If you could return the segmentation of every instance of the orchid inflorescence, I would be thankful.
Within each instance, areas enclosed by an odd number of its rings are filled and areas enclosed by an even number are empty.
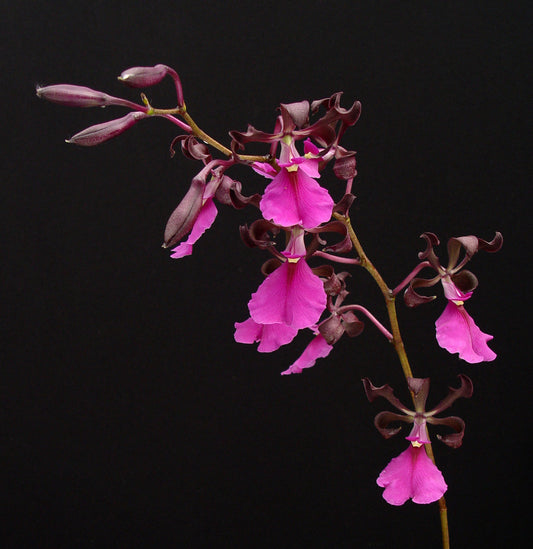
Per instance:
[[[363,250],[350,221],[349,210],[355,198],[351,191],[356,172],[355,151],[345,149],[340,142],[346,130],[358,121],[362,105],[356,100],[348,109],[341,106],[342,91],[320,100],[281,104],[271,133],[249,126],[245,132],[230,131],[231,142],[228,147],[213,139],[198,126],[187,111],[180,79],[175,70],[161,64],[153,67],[133,67],[123,72],[118,80],[136,89],[156,85],[169,75],[175,85],[178,106],[168,109],[153,108],[144,93],[140,104],[80,86],[62,84],[37,88],[37,96],[53,102],[76,107],[117,106],[131,109],[127,115],[87,128],[66,141],[83,146],[98,145],[130,129],[141,119],[161,117],[176,125],[182,131],[172,142],[170,149],[173,156],[178,145],[186,158],[200,162],[202,166],[192,180],[189,188],[166,224],[163,247],[170,249],[172,259],[188,256],[205,231],[214,224],[218,204],[240,209],[252,206],[261,217],[240,228],[241,238],[247,247],[268,251],[271,257],[263,263],[261,270],[265,278],[248,302],[248,317],[235,324],[235,341],[247,344],[258,343],[258,352],[269,353],[293,341],[301,330],[309,330],[313,336],[301,356],[283,371],[283,375],[300,373],[328,355],[342,336],[355,337],[362,333],[365,320],[375,326],[396,349],[415,408],[413,412],[398,400],[389,386],[375,387],[366,377],[363,381],[369,401],[382,396],[403,413],[381,412],[376,417],[376,427],[386,439],[400,430],[388,426],[393,421],[413,423],[408,449],[389,463],[376,481],[384,489],[384,499],[394,505],[400,505],[410,498],[416,503],[428,503],[439,500],[442,522],[446,484],[435,464],[426,424],[444,425],[456,432],[438,438],[454,448],[461,445],[465,423],[458,417],[437,418],[436,414],[448,407],[459,396],[472,396],[472,384],[468,377],[459,375],[461,385],[430,412],[424,411],[430,380],[413,377],[401,337],[395,309],[395,298],[403,289],[406,306],[414,307],[433,300],[435,296],[421,295],[418,290],[441,283],[448,304],[436,324],[436,338],[440,346],[470,363],[495,360],[496,355],[486,343],[493,338],[479,329],[463,306],[478,284],[476,276],[463,268],[477,251],[496,252],[504,241],[498,232],[490,243],[472,235],[452,238],[448,242],[448,265],[442,266],[434,249],[440,241],[432,232],[422,233],[427,248],[418,254],[420,261],[399,285],[390,289]],[[348,302],[347,267],[364,267],[377,283],[384,297],[390,324],[389,329],[361,304]],[[247,195],[243,184],[227,174],[236,165],[248,166],[266,180],[263,192]],[[322,174],[329,163],[340,185],[331,192],[320,183]],[[249,143],[263,143],[267,149],[264,155],[246,154]],[[428,280],[417,276],[424,269],[433,269],[437,274]]]

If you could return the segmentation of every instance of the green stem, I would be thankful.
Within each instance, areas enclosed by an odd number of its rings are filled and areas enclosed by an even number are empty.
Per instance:
[[[394,293],[387,285],[378,271],[367,256],[354,230],[349,217],[334,213],[334,217],[345,224],[349,236],[358,254],[361,266],[365,268],[376,282],[382,293],[384,298],[391,327],[392,337],[391,342],[399,358],[403,373],[406,380],[411,377],[414,377],[409,362],[401,336],[396,310],[395,297]],[[444,496],[438,500],[442,537],[442,545],[443,549],[450,549],[449,532],[446,502]],[[425,445],[427,454],[435,465],[435,459],[432,448],[430,443]],[[410,397],[414,398],[412,392]]]

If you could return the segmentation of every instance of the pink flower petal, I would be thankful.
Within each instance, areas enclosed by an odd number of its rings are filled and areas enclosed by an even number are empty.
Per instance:
[[[326,306],[327,299],[322,282],[319,277],[315,276],[303,258],[295,262],[287,261],[267,277],[252,296],[248,304],[250,315],[257,324],[283,324],[298,329],[306,328],[316,323],[319,319]]]
[[[459,353],[459,358],[471,363],[478,363],[482,361],[491,361],[495,359],[497,355],[488,347],[487,342],[494,338],[493,336],[482,332],[474,322],[471,316],[468,314],[463,305],[458,305],[449,301],[441,316],[436,320],[436,336],[439,345],[451,353]]]
[[[314,228],[321,224],[330,220],[334,203],[327,190],[321,187],[316,180],[307,175],[301,168],[291,172],[283,167],[273,180],[267,187],[260,203],[260,208],[264,218],[271,221],[280,226],[289,227],[295,225],[300,225],[304,228]]]
[[[401,505],[411,498],[414,503],[423,504],[431,503],[440,499],[445,492],[447,487],[442,474],[427,455],[424,446],[416,447],[410,444],[408,448],[398,456],[392,459],[378,477],[377,484],[384,488],[383,497],[390,505]]]
[[[327,343],[323,336],[319,334],[311,341],[302,354],[289,368],[281,373],[281,375],[287,375],[297,373],[301,373],[303,369],[313,367],[317,359],[326,357],[334,347]]]
[[[256,323],[251,317],[243,322],[239,323],[235,323],[235,333],[234,337],[237,342],[250,344],[259,341],[258,352],[271,352],[276,350],[281,346],[290,343],[297,334],[298,330],[282,324],[274,324],[264,325]]]
[[[191,255],[193,250],[193,246],[206,230],[210,228],[216,217],[218,212],[212,198],[209,198],[204,204],[200,210],[187,240],[187,241],[180,243],[177,247],[172,250],[171,258],[180,258],[186,256]]]

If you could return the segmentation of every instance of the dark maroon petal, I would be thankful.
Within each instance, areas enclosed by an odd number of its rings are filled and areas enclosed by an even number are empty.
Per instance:
[[[456,388],[449,387],[449,394],[431,410],[425,413],[425,417],[428,418],[441,412],[451,406],[455,400],[462,397],[465,398],[470,398],[473,393],[473,384],[469,377],[460,373],[458,376],[461,383],[460,387]]]
[[[383,437],[387,439],[395,435],[401,430],[401,426],[393,428],[388,427],[392,422],[396,422],[398,421],[406,423],[413,423],[414,419],[410,417],[392,412],[388,411],[382,411],[376,415],[374,420],[374,424]]]
[[[427,418],[427,422],[434,425],[444,425],[453,429],[455,433],[444,435],[437,434],[437,438],[452,448],[457,448],[461,446],[463,440],[465,427],[465,423],[461,418],[454,416],[443,418],[435,418],[433,417]]]
[[[382,397],[389,401],[392,405],[404,413],[410,416],[414,416],[415,413],[404,406],[394,394],[393,389],[387,384],[379,387],[375,387],[368,378],[363,378],[362,380],[367,397],[370,402],[373,402],[377,397]]]
[[[466,293],[472,292],[478,285],[478,280],[476,276],[471,272],[467,270],[462,270],[455,274],[450,277],[453,283],[461,292]]]
[[[440,279],[440,275],[430,280],[419,278],[413,278],[404,293],[404,302],[409,307],[415,307],[434,300],[437,296],[428,296],[422,295],[415,291],[416,288],[429,287],[433,287]]]
[[[201,208],[203,194],[205,187],[205,183],[199,178],[195,177],[192,181],[190,187],[185,196],[171,215],[166,226],[164,236],[164,247],[171,247],[190,231]]]

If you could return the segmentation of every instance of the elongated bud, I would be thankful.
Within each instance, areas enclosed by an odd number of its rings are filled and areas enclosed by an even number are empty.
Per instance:
[[[163,247],[166,248],[170,247],[177,243],[181,238],[190,232],[199,213],[202,206],[202,198],[205,187],[205,183],[201,177],[196,176],[192,181],[189,189],[177,207],[171,215],[167,223],[164,234],[164,242]]]
[[[36,88],[36,95],[40,98],[56,103],[68,106],[79,107],[88,107],[105,106],[111,104],[112,98],[105,93],[81,86],[66,84],[60,84]]]
[[[169,70],[167,66],[160,64],[153,67],[132,67],[122,72],[118,79],[129,86],[136,88],[140,88],[152,86],[158,84],[167,74]]]
[[[65,142],[84,146],[95,146],[116,136],[122,133],[134,125],[138,120],[147,116],[144,112],[131,112],[123,117],[103,123],[92,126],[76,134],[70,139]]]

